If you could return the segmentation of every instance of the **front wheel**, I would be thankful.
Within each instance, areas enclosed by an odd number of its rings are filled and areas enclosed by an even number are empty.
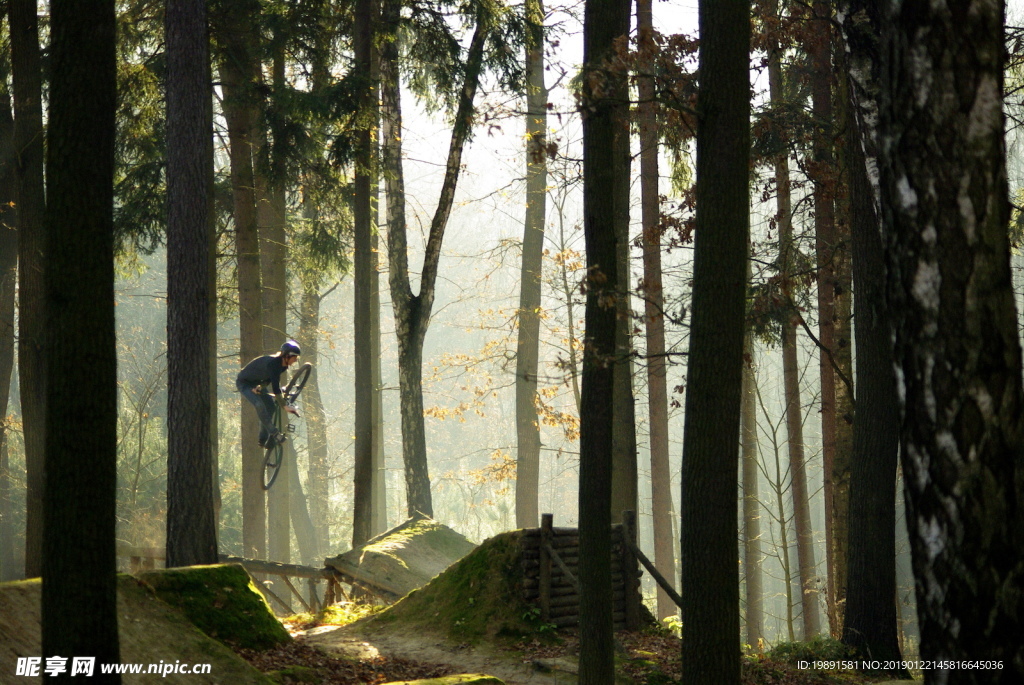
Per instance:
[[[311,374],[312,364],[307,362],[301,366],[297,372],[292,377],[282,393],[286,403],[293,404],[303,389]]]

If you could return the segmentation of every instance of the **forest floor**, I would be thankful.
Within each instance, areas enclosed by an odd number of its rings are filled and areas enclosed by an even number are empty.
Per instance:
[[[289,623],[289,630],[296,639],[292,645],[265,652],[242,653],[249,662],[263,671],[284,670],[297,664],[318,673],[322,685],[358,683],[381,683],[462,673],[485,673],[499,678],[509,685],[534,685],[576,682],[578,639],[572,632],[563,632],[553,639],[506,642],[455,643],[429,631],[387,630],[362,622],[343,626],[308,623]],[[680,682],[680,641],[676,636],[646,632],[617,632],[619,682],[664,685]],[[880,685],[883,680],[848,672],[801,670],[792,665],[763,656],[744,658],[742,683],[749,685]]]

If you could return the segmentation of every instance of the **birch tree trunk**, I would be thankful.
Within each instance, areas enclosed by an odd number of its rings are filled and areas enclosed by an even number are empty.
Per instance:
[[[1003,42],[1004,2],[944,4],[917,1],[883,4],[880,161],[888,294],[894,319],[895,362],[902,413],[902,455],[923,659],[998,661],[1004,668],[994,671],[941,667],[927,672],[928,683],[1017,683],[1024,679],[1024,606],[1019,597],[1024,581],[1024,461],[1021,356],[1009,258],[1008,225],[1010,214],[1006,175],[1002,92],[1005,49]]]

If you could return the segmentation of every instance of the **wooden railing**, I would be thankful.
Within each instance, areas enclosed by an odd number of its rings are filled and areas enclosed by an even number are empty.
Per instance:
[[[541,528],[523,530],[521,538],[524,598],[538,607],[543,621],[561,627],[577,625],[579,621],[580,586],[577,577],[579,554],[579,534],[577,528],[555,528],[552,514],[543,514]],[[679,596],[639,549],[636,542],[636,512],[626,511],[623,515],[623,523],[613,525],[610,531],[613,620],[616,630],[625,629],[634,630],[640,628],[642,615],[639,565],[643,564],[659,584],[664,587],[678,604]]]

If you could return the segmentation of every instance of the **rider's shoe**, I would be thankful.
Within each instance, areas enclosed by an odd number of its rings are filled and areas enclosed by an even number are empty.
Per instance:
[[[266,440],[267,439],[261,438],[258,440],[258,444],[260,448],[264,448],[265,449],[267,447]]]

